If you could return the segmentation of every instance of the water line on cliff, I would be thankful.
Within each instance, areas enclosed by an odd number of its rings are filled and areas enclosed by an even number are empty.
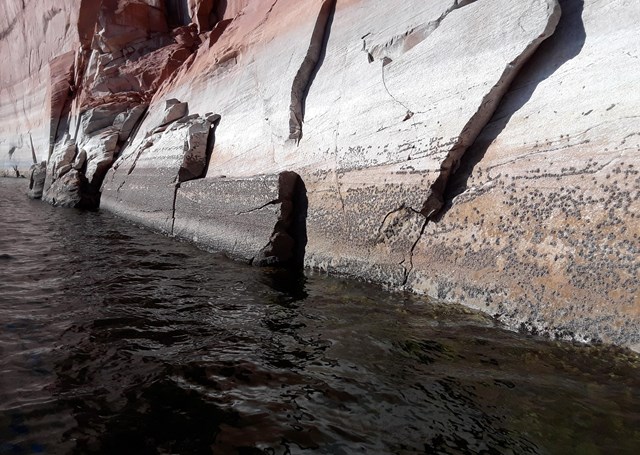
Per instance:
[[[443,205],[440,211],[433,216],[434,221],[439,221],[453,205],[454,198],[468,190],[468,182],[477,164],[480,163],[489,147],[505,128],[514,114],[523,107],[532,96],[539,83],[549,78],[563,65],[579,54],[586,41],[586,33],[583,18],[584,0],[559,0],[562,13],[554,33],[540,45],[523,66],[509,86],[505,95],[497,107],[493,116],[461,158],[457,170],[452,173],[444,186],[442,195]],[[567,43],[572,43],[567,52]]]

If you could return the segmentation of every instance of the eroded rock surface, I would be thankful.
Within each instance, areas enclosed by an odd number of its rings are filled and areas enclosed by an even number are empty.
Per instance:
[[[43,200],[55,206],[69,208],[92,209],[96,207],[97,201],[96,202],[97,194],[87,190],[88,184],[83,174],[76,170],[70,170],[54,181],[46,191],[43,196]]]
[[[173,233],[174,216],[176,193],[183,182],[202,177],[208,161],[210,138],[214,133],[215,125],[205,118],[198,116],[183,119],[182,115],[177,117],[170,125],[165,124],[137,141],[122,155],[105,180],[103,190],[105,198],[104,206],[112,210],[169,234]],[[176,100],[168,103],[169,108],[183,104]],[[185,105],[181,109],[184,113],[189,108]]]
[[[99,2],[75,1],[59,7],[35,0],[29,3],[9,1],[2,7],[5,14],[0,48],[3,58],[27,63],[15,71],[2,73],[2,90],[0,114],[0,146],[5,168],[28,168],[31,163],[46,160],[56,167],[56,172],[49,172],[48,187],[70,169],[69,164],[60,164],[56,152],[62,143],[73,142],[86,159],[86,170],[76,164],[75,168],[89,183],[87,189],[93,196],[98,193],[102,178],[141,119],[152,96],[194,52],[200,42],[196,26],[175,18],[172,14],[184,14],[178,3],[153,1],[107,0]]]
[[[628,46],[638,48],[640,9],[623,0],[609,3],[606,7],[598,2],[561,0],[563,16],[554,35],[544,43],[515,80],[489,125],[483,130],[447,191],[450,208],[437,223],[430,224],[414,252],[415,269],[408,281],[411,287],[447,300],[460,301],[499,316],[512,325],[564,338],[609,340],[640,349],[640,265],[638,260],[640,249],[640,172],[638,160],[640,145],[637,122],[639,94],[630,88],[637,83],[640,63]]]
[[[3,72],[0,105],[0,152],[5,168],[24,172],[34,163],[48,160],[43,199],[62,206],[101,206],[159,230],[258,264],[300,265],[363,278],[483,309],[512,325],[565,338],[613,342],[640,349],[639,253],[640,135],[637,130],[640,32],[640,5],[626,0],[448,0],[391,2],[382,0],[302,0],[74,1],[57,8],[32,0],[33,10],[11,0],[0,6],[0,53],[13,61],[29,62],[10,74]]]
[[[28,196],[33,199],[40,199],[43,195],[46,176],[46,162],[35,164],[31,166],[29,177],[30,181],[29,186]]]
[[[223,251],[233,257],[252,261],[268,243],[279,217],[277,200],[278,196],[278,176],[273,174],[246,178],[230,178],[222,177],[192,180],[181,185],[176,196],[174,234],[178,236],[203,245],[215,251]],[[209,194],[216,194],[216,198],[211,198]]]

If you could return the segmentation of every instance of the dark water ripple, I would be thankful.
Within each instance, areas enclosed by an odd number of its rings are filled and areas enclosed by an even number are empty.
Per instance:
[[[505,331],[484,316],[456,306],[445,306],[402,294],[386,293],[375,287],[337,279],[251,268],[132,226],[105,214],[56,209],[24,198],[25,181],[0,178],[0,453],[229,454],[315,453],[332,454],[440,453],[445,454],[640,454],[640,363],[633,353],[608,347],[587,347],[546,341]]]

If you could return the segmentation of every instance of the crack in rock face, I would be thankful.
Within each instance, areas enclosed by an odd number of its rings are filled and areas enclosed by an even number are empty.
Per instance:
[[[111,0],[100,2],[70,2],[45,24],[47,39],[21,18],[0,45],[25,61],[4,74],[0,111],[6,112],[0,144],[12,165],[32,166],[29,194],[63,206],[102,206],[146,225],[262,265],[310,266],[428,293],[455,301],[486,298],[474,290],[454,295],[452,289],[482,283],[491,304],[505,271],[506,293],[495,301],[510,302],[520,315],[528,304],[514,302],[515,292],[539,302],[556,302],[554,292],[567,292],[571,304],[600,293],[631,309],[637,261],[630,250],[636,225],[632,204],[637,187],[637,131],[634,94],[622,88],[638,85],[634,71],[622,71],[609,79],[610,68],[631,68],[639,58],[633,48],[639,9],[629,0],[602,2],[559,0],[564,10],[561,25],[555,30],[560,12],[557,0],[408,0],[400,2],[373,0],[246,1],[182,0],[160,1]],[[305,184],[310,187],[312,243],[305,259],[307,202]],[[199,114],[215,108],[226,120],[216,139],[220,115]],[[571,187],[582,194],[570,213]],[[75,33],[53,33],[65,23]],[[77,25],[72,4],[82,3]],[[42,108],[32,95],[46,92]],[[521,73],[510,94],[504,95],[517,73]],[[525,281],[545,281],[537,289]],[[106,174],[103,199],[98,190]],[[477,154],[475,144],[490,144]],[[13,38],[28,37],[27,46]],[[550,283],[559,275],[566,283]],[[35,164],[49,157],[48,166]]]
[[[318,15],[315,26],[312,33],[307,53],[293,81],[291,91],[290,117],[289,124],[289,139],[299,141],[302,137],[302,126],[304,119],[304,105],[306,96],[314,74],[317,70],[321,60],[321,56],[325,49],[327,37],[330,32],[330,19],[335,10],[337,0],[324,0]]]
[[[364,7],[340,8],[334,19],[326,57],[307,98],[310,113],[305,121],[305,137],[300,144],[318,161],[305,160],[305,166],[323,169],[313,192],[314,237],[322,238],[320,252],[313,251],[310,264],[340,273],[349,267],[363,277],[396,286],[408,281],[400,269],[411,270],[416,243],[426,230],[426,221],[434,219],[441,210],[443,198],[441,184],[449,179],[460,159],[488,122],[513,79],[538,45],[554,32],[560,13],[556,0],[527,0],[520,2],[496,0],[468,2],[425,2],[424,10],[397,4],[397,10],[365,11]],[[431,23],[427,37],[405,47],[398,36]],[[365,42],[365,51],[371,52],[374,45],[380,45],[374,66],[369,64],[360,47],[352,45],[354,35]],[[331,255],[333,238],[343,239],[342,259]],[[312,153],[314,149],[323,150],[330,139],[334,156],[328,166],[326,154]],[[331,172],[340,173],[340,186],[329,183]],[[345,210],[331,211],[336,204]]]
[[[543,41],[552,36],[560,18],[561,12],[560,7],[556,0],[547,2],[549,15],[547,24],[537,37],[527,44],[520,54],[507,64],[501,76],[488,93],[483,97],[478,110],[469,119],[458,138],[451,148],[450,152],[441,165],[438,177],[431,186],[422,207],[421,212],[429,219],[438,215],[444,204],[444,193],[450,177],[455,173],[466,150],[471,146],[488,122],[517,74]]]
[[[273,266],[295,268],[299,268],[303,266],[305,250],[307,242],[306,221],[308,203],[305,184],[297,173],[286,171],[279,174],[278,185],[278,199],[274,202],[280,204],[280,213],[269,242],[251,262],[257,266]]]
[[[397,264],[403,268],[402,286],[406,285],[409,275],[413,268],[413,252],[423,233],[428,222],[419,212],[409,207],[403,205],[387,213],[379,227],[375,242],[375,247],[379,254],[386,255],[401,252],[408,252],[402,256],[402,260]]]
[[[454,133],[449,140],[437,146],[437,156],[441,156],[436,179],[431,183],[419,212],[429,219],[437,215],[444,204],[443,194],[450,176],[457,170],[461,158],[488,122],[511,83],[521,68],[544,40],[553,34],[561,13],[557,0],[530,0],[531,5],[509,5],[512,15],[516,17],[513,42],[504,43],[499,35],[503,30],[484,30],[478,37],[477,43],[466,43],[463,47],[481,47],[475,50],[466,49],[452,51],[478,56],[488,52],[493,60],[468,59],[470,72],[476,66],[480,73],[490,71],[483,79],[484,94],[478,91],[464,108],[469,113],[466,122],[457,124],[458,130],[444,127]],[[385,75],[384,82],[386,91],[399,103],[413,113],[412,121],[419,121],[420,113],[429,107],[404,95],[410,85],[409,79],[418,66],[440,67],[438,74],[446,74],[446,58],[441,62],[422,61],[433,57],[421,47],[426,46],[441,53],[446,51],[447,45],[446,38],[456,24],[463,20],[470,27],[483,27],[490,20],[491,8],[482,3],[472,2],[462,9],[454,8],[456,15],[448,13],[442,16],[429,39],[412,49],[424,51],[418,57],[409,52],[384,69]],[[440,96],[446,98],[450,83],[444,79],[431,88],[437,92],[438,86],[444,86]],[[415,153],[417,157],[430,167],[428,155],[422,158],[420,153]],[[494,7],[501,8],[501,1],[491,3]],[[444,106],[439,111],[446,115],[448,108]],[[474,16],[474,22],[467,21],[469,14]],[[517,24],[526,23],[526,28]],[[446,118],[442,122],[452,122]],[[500,50],[499,54],[490,53]],[[475,105],[475,110],[469,109]]]
[[[183,116],[164,126],[151,131],[144,137],[139,137],[125,151],[110,170],[102,189],[102,191],[110,208],[115,201],[121,206],[127,206],[127,213],[135,218],[169,234],[173,233],[176,220],[176,202],[181,185],[186,182],[203,178],[206,172],[214,142],[215,130],[220,121],[220,116],[216,114],[208,114],[204,116],[195,114],[188,116]],[[185,104],[172,101],[168,107]],[[187,107],[181,110],[186,111]]]

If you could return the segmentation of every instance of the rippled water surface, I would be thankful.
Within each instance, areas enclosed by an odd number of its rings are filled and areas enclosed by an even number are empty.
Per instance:
[[[252,268],[141,229],[105,213],[90,213],[54,208],[25,198],[26,181],[0,178],[0,453],[229,454],[289,453],[366,454],[440,453],[445,454],[635,454],[640,453],[640,365],[635,354],[622,350],[557,343],[505,331],[487,317],[456,306],[446,306],[351,281]]]

